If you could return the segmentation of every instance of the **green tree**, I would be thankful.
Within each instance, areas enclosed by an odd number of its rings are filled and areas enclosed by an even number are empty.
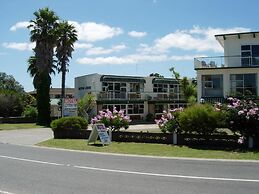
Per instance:
[[[4,72],[0,72],[0,90],[9,90],[14,91],[20,93],[24,93],[24,89],[22,85],[17,81],[15,79],[12,75],[8,75],[5,73]]]
[[[160,73],[152,73],[148,76],[151,77],[164,78],[164,76],[159,74]]]
[[[43,8],[34,13],[35,19],[30,21],[30,25],[28,27],[30,30],[30,38],[31,42],[37,42],[34,50],[35,54],[35,67],[37,78],[36,84],[37,96],[37,102],[38,116],[37,120],[38,124],[45,125],[49,125],[51,120],[50,119],[50,99],[49,92],[51,83],[51,79],[50,75],[54,66],[53,61],[54,52],[54,48],[56,45],[57,39],[58,17],[53,11],[48,8]]]
[[[61,88],[61,98],[64,99],[65,97],[65,82],[66,72],[68,72],[69,58],[72,58],[72,53],[74,50],[74,44],[77,40],[77,33],[75,27],[67,22],[68,21],[64,21],[59,24],[58,33],[59,36],[57,42],[56,52],[56,56],[58,60],[57,63],[58,67],[58,71],[59,73],[61,72],[62,73]]]
[[[96,102],[95,96],[92,94],[85,94],[83,98],[79,100],[78,105],[78,115],[87,119],[92,118],[90,117],[94,115],[91,115]]]
[[[180,85],[180,89],[185,99],[189,101],[189,100],[193,102],[197,95],[196,86],[197,85],[195,81],[196,80],[190,80],[186,77],[182,77],[184,78],[180,79],[180,74],[177,72],[176,72],[174,67],[172,67],[168,70],[171,72],[172,72],[172,77],[177,80]],[[193,99],[190,99],[191,98]]]

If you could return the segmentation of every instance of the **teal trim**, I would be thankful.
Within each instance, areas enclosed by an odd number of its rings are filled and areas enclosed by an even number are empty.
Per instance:
[[[177,80],[176,79],[168,78],[154,78],[152,81],[153,84],[160,84],[158,83],[165,84],[179,84]]]
[[[102,77],[101,75],[100,81],[117,81],[124,82],[139,83],[146,83],[146,81],[143,77],[139,77],[123,76],[107,75],[103,75]]]

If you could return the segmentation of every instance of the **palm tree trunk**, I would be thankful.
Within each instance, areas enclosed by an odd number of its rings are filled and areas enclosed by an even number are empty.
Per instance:
[[[65,91],[65,82],[66,70],[66,66],[64,65],[62,65],[62,71],[61,69],[62,74],[62,78],[61,81],[62,79],[61,83],[62,81],[61,86],[61,93],[62,103],[61,114],[62,118],[64,113],[63,111],[64,105]]]

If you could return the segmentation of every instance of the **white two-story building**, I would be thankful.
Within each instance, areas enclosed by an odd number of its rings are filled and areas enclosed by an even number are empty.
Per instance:
[[[163,110],[174,109],[172,108],[182,107],[186,105],[186,103],[181,94],[179,84],[175,79],[168,78],[148,77],[127,76],[109,75],[102,75],[96,73],[75,78],[75,97],[79,99],[85,95],[90,93],[95,96],[96,100],[95,114],[99,111],[104,109],[108,109],[112,110],[115,106],[119,110],[123,109],[127,115],[136,120],[142,120],[146,118],[147,114],[152,114],[155,116],[162,115]]]
[[[197,72],[197,87],[198,99],[203,99],[209,101],[219,101],[229,96],[234,96],[238,97],[243,96],[257,97],[259,90],[259,32],[246,32],[244,33],[236,33],[215,35],[216,39],[224,49],[224,56],[212,57],[202,57],[194,59],[194,67]]]

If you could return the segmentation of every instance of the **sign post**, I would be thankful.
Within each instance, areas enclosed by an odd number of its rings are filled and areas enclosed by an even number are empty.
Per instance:
[[[107,132],[107,129],[104,124],[100,123],[98,123],[93,125],[91,133],[88,140],[88,144],[93,143],[95,143],[99,135],[100,141],[101,141],[103,145],[107,145],[111,143],[111,140]]]

